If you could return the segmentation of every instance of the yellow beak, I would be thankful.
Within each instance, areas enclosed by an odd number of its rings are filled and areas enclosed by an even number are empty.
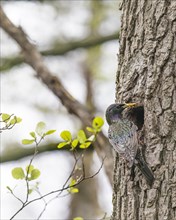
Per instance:
[[[130,107],[134,107],[138,104],[136,103],[125,103],[125,107],[127,108]]]

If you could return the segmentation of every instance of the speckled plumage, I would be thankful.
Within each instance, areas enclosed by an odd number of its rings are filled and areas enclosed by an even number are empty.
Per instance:
[[[134,161],[137,151],[138,142],[137,135],[137,126],[128,120],[125,120],[119,119],[117,123],[114,123],[109,126],[108,135],[109,141],[114,148],[115,151],[117,152],[125,159],[129,162],[129,166],[131,167],[133,165]]]
[[[145,162],[139,150],[138,132],[138,128],[134,121],[129,118],[127,113],[126,110],[127,110],[135,105],[135,103],[130,103],[128,104],[113,104],[108,107],[106,111],[106,119],[109,125],[108,135],[109,141],[113,147],[116,152],[127,161],[127,162],[130,168],[131,167],[136,164],[146,178],[149,184],[152,185],[154,178],[152,173]]]

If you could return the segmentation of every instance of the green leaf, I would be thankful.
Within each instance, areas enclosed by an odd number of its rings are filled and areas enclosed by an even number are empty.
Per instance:
[[[78,144],[78,139],[74,139],[71,144],[73,150],[74,149],[75,149]]]
[[[29,134],[34,138],[36,138],[36,136],[35,132],[30,132]]]
[[[15,123],[19,123],[23,120],[19,117],[18,116],[16,120],[18,121]]]
[[[9,124],[12,125],[18,123],[19,123],[23,120],[21,118],[14,116],[14,118],[10,120]]]
[[[31,194],[33,191],[33,189],[29,189],[28,192],[28,194]]]
[[[76,217],[74,218],[72,219],[74,220],[85,220],[81,217]]]
[[[85,133],[83,130],[79,130],[77,136],[78,141],[82,144],[83,143],[87,140]]]
[[[69,185],[71,187],[76,184],[76,180],[72,178],[70,179],[71,181]]]
[[[9,114],[3,113],[2,112],[2,117],[1,115],[3,122],[8,122],[11,116]]]
[[[78,193],[79,191],[79,189],[75,187],[73,187],[77,182],[75,179],[71,178],[71,183],[70,181],[69,187],[70,187],[68,191],[73,194],[74,193]]]
[[[34,139],[23,139],[22,142],[22,144],[26,145],[31,144],[34,142]]]
[[[30,176],[29,180],[33,180],[38,178],[40,175],[40,170],[36,169],[33,169],[31,172],[31,178]]]
[[[52,134],[57,130],[48,130],[44,135],[46,135],[44,136]]]
[[[62,142],[58,144],[60,145],[57,146],[58,149],[59,147],[59,149],[64,147],[65,146],[69,144],[66,142]]]
[[[75,194],[73,193],[78,193],[79,191],[79,189],[75,187],[71,187],[69,190],[70,193]]]
[[[90,127],[86,127],[87,130],[92,133],[95,133],[95,129],[94,129]]]
[[[46,127],[46,124],[43,122],[39,122],[38,124],[37,122],[36,129],[35,130],[38,135],[41,136],[43,135],[45,127]]]
[[[91,144],[91,142],[86,142],[84,143],[79,146],[81,149],[85,149],[89,147]]]
[[[65,130],[61,132],[60,137],[66,141],[71,141],[72,137],[70,131],[66,130]]]
[[[102,127],[104,123],[104,120],[100,117],[95,117],[92,123],[93,128],[98,129]]]
[[[13,178],[18,179],[24,179],[25,177],[25,175],[23,169],[21,167],[17,167],[12,170],[12,174]]]
[[[17,123],[17,117],[15,115],[14,118],[10,120],[10,123],[8,124],[12,125],[16,123]]]
[[[12,193],[13,193],[13,190],[8,186],[6,186],[7,189]]]
[[[30,165],[26,166],[26,172],[28,172],[28,174],[31,174],[32,170],[34,170],[34,166],[32,165],[28,166]]]

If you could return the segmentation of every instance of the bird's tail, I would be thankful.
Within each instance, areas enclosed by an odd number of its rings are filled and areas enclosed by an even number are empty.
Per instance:
[[[153,184],[155,178],[154,178],[153,174],[144,160],[139,150],[138,151],[135,159],[137,160],[137,164],[136,162],[137,167],[141,170],[142,173],[145,177],[147,181],[150,186]]]

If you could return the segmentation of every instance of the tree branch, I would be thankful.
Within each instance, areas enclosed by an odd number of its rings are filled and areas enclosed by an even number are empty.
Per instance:
[[[11,148],[10,147],[4,150],[1,156],[0,163],[8,162],[18,160],[23,158],[26,157],[30,156],[34,154],[34,147],[27,148],[21,147],[17,145],[13,146],[15,147]],[[43,153],[49,151],[59,150],[56,143],[52,143],[38,147],[38,154]],[[66,147],[65,149],[62,150],[66,150]]]
[[[68,112],[73,114],[77,116],[85,125],[90,125],[92,120],[93,116],[84,106],[75,99],[73,97],[64,87],[61,82],[57,77],[53,75],[44,63],[41,55],[33,44],[29,42],[26,35],[21,27],[16,27],[8,18],[0,5],[0,25],[18,44],[21,48],[25,59],[25,62],[29,64],[36,72],[37,76],[61,101],[63,105],[67,108]],[[100,158],[104,158],[105,155],[110,158],[113,158],[112,152],[110,147],[108,147],[109,144],[106,137],[101,133],[100,133],[97,138],[95,150]],[[105,171],[112,185],[112,176],[113,160],[105,160]]]
[[[0,163],[2,163],[14,161],[25,158],[26,157],[34,155],[35,147],[25,148],[18,145],[20,144],[13,144],[13,148],[7,146],[7,147],[3,152],[1,155],[0,159]],[[57,146],[59,144],[58,142],[56,143],[52,142],[54,143],[44,144],[42,145],[37,148],[38,153],[36,154],[38,155],[46,152],[57,151],[63,151],[70,152],[70,146],[64,146],[64,148],[58,149]],[[89,147],[86,151],[93,150],[93,147]],[[78,148],[77,151],[84,151],[80,148]]]
[[[119,38],[119,32],[115,32],[115,33],[105,36],[103,36],[89,37],[81,41],[77,41],[69,42],[63,44],[59,43],[55,43],[53,46],[53,48],[39,52],[44,56],[54,56],[63,55],[68,52],[72,51],[76,49],[83,48],[87,48],[99,45],[100,44],[107,42],[107,41],[116,40]],[[17,65],[19,65],[25,62],[25,58],[21,55],[18,56],[5,58],[1,58],[1,60],[0,71],[4,71],[8,70],[13,67]]]

